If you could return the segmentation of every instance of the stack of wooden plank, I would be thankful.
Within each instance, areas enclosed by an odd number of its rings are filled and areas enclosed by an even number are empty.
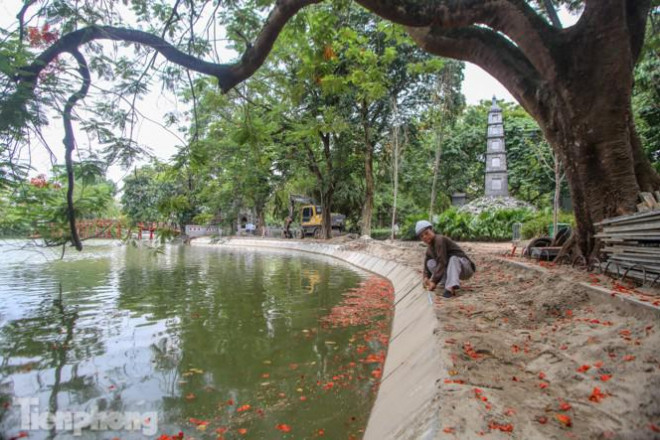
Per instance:
[[[596,235],[605,245],[603,251],[607,256],[607,260],[601,263],[601,267],[608,272],[621,276],[627,272],[626,276],[643,282],[660,284],[660,193],[655,197],[650,193],[642,193],[639,198],[643,201],[638,206],[639,213],[607,219],[595,225],[603,230]]]

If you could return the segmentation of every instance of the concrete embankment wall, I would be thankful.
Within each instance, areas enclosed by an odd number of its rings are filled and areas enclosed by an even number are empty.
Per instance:
[[[370,255],[348,250],[339,245],[305,242],[251,239],[225,239],[213,245],[209,239],[196,239],[192,244],[228,247],[251,247],[288,249],[325,255],[346,261],[361,269],[369,271],[386,278],[392,283],[395,291],[395,308],[389,346],[379,391],[367,425],[364,440],[401,439],[430,439],[438,436],[440,423],[438,416],[440,403],[436,397],[438,382],[442,379],[444,368],[434,332],[438,324],[428,294],[421,285],[420,275],[408,267]]]

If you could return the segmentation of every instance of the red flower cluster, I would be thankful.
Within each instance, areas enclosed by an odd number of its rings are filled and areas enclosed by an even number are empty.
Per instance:
[[[28,41],[31,47],[43,47],[47,46],[51,44],[59,38],[59,34],[58,31],[51,31],[48,23],[45,23],[40,30],[38,27],[28,27]]]

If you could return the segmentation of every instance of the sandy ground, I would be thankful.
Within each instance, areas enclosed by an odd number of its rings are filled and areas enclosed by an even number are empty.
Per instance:
[[[437,385],[441,403],[442,438],[591,439],[660,439],[660,314],[637,306],[621,306],[621,301],[613,296],[630,296],[651,304],[660,305],[660,292],[640,289],[618,283],[606,277],[587,273],[574,269],[501,256],[512,244],[460,243],[477,264],[477,274],[463,285],[459,296],[448,300],[436,296],[434,306],[438,321],[437,342],[441,349],[447,379]],[[421,270],[424,248],[422,243],[397,242],[349,241],[339,238],[332,240],[349,248],[391,259]],[[602,286],[604,293],[590,294],[580,282]],[[524,261],[536,270],[524,269],[511,264],[511,260]]]

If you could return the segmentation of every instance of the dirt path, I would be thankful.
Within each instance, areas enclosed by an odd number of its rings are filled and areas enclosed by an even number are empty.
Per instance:
[[[612,282],[609,278],[591,275],[564,267],[547,266],[536,272],[510,265],[501,255],[510,245],[463,243],[462,247],[474,258],[478,268],[476,275],[464,284],[458,297],[448,300],[436,297],[434,306],[439,322],[437,340],[445,359],[446,379],[437,386],[441,401],[442,438],[595,439],[660,439],[660,316],[635,307],[621,307],[606,298],[592,300],[580,282],[602,285],[618,295],[632,295],[643,301],[660,304],[657,292],[644,292]],[[424,247],[418,243],[357,241],[344,243],[346,247],[395,260],[421,270]]]

